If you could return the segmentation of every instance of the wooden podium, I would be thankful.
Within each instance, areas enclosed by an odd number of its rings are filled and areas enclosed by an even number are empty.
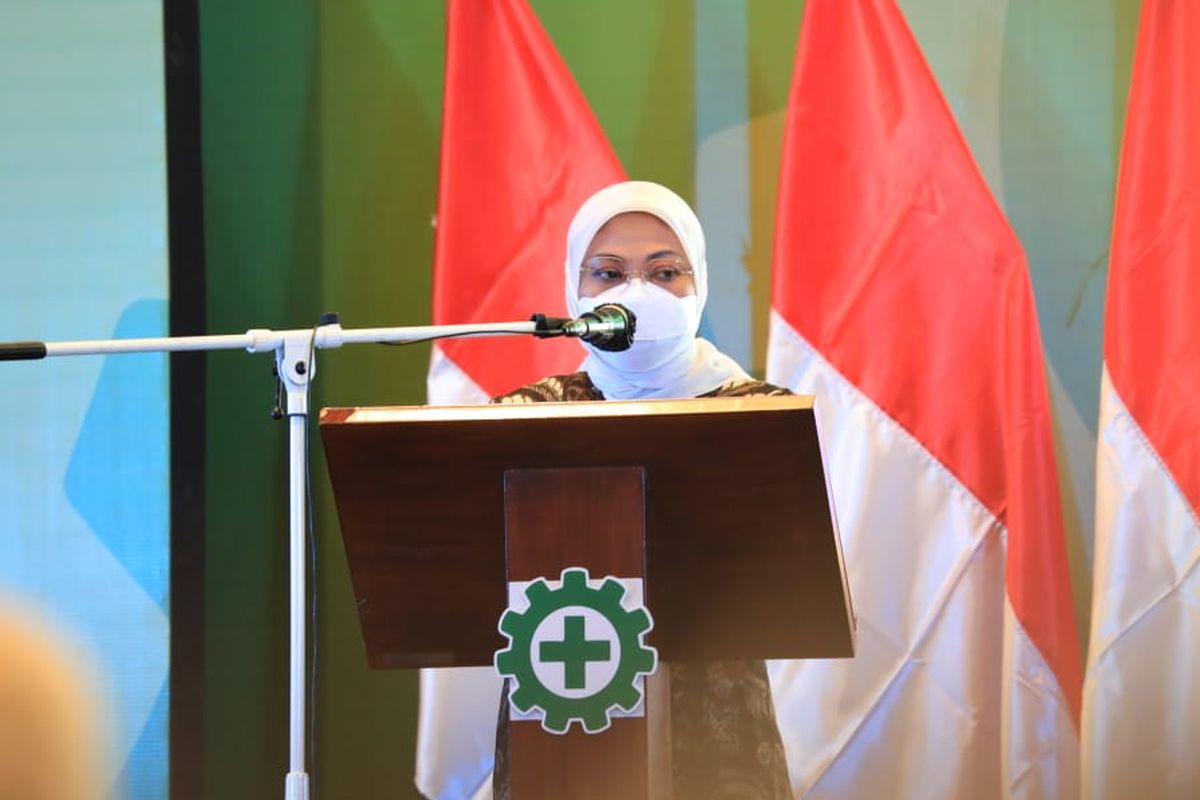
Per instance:
[[[669,797],[669,692],[662,687],[663,661],[847,657],[853,654],[853,619],[810,397],[790,396],[642,402],[548,403],[458,407],[334,408],[321,411],[321,428],[369,662],[374,669],[492,665],[495,652],[508,643],[498,630],[510,580],[557,579],[564,566],[587,567],[593,577],[644,578],[645,602],[655,622],[646,642],[657,648],[661,666],[647,689],[645,717],[614,719],[609,730],[590,736],[574,724],[567,735],[548,734],[535,722],[510,722],[508,759],[513,799]]]

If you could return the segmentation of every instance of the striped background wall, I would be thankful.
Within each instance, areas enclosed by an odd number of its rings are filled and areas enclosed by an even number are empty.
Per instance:
[[[252,325],[306,325],[325,309],[341,311],[345,325],[414,324],[428,322],[444,40],[442,4],[350,0],[297,9],[294,3],[272,0],[256,4],[204,3],[202,15],[210,329],[237,331]],[[1138,8],[1137,0],[1062,0],[1052,3],[900,1],[984,173],[1028,251],[1054,390],[1078,611],[1084,624],[1089,590],[1091,482],[1100,369],[1100,321],[1115,168]],[[718,343],[761,372],[765,353],[770,253],[780,141],[803,0],[674,0],[653,4],[631,0],[531,1],[581,87],[630,175],[669,184],[695,202],[711,236],[714,287],[707,327]],[[207,795],[214,797],[257,797],[278,787],[286,757],[284,512],[284,432],[264,419],[270,384],[263,368],[233,353],[210,358],[208,546]],[[383,798],[410,789],[416,676],[366,670],[342,547],[317,458],[322,589],[316,784],[325,791]],[[323,355],[316,399],[327,404],[421,403],[429,352],[425,349],[357,348]]]
[[[270,0],[250,4],[216,0],[201,5],[208,329],[216,332],[310,324],[321,310],[339,310],[348,326],[428,321],[444,30],[441,3],[364,0],[307,4]],[[0,281],[0,339],[88,337],[165,332],[166,285],[163,153],[161,8],[144,0],[7,4],[0,11]],[[1060,0],[1054,3],[900,1],[984,173],[1028,252],[1055,400],[1078,608],[1086,612],[1103,291],[1113,186],[1137,12],[1137,0]],[[167,624],[166,371],[162,359],[6,365],[0,427],[0,587],[36,599],[108,672],[108,690],[121,699],[112,730],[124,769],[130,796],[151,797],[164,782],[165,697]],[[710,233],[714,283],[707,333],[756,372],[764,365],[776,169],[802,0],[532,1],[631,176],[664,182],[694,201]],[[208,358],[205,722],[205,796],[266,797],[280,789],[286,756],[285,433],[268,419],[272,390],[268,360],[225,352]],[[409,789],[415,713],[415,675],[366,671],[341,545],[319,456],[315,461],[320,561],[317,787],[336,796],[396,797]],[[421,402],[427,349],[359,348],[323,355],[316,399],[329,404]]]

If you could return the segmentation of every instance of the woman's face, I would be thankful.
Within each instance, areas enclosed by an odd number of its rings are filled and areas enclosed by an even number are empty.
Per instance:
[[[579,293],[580,297],[595,297],[630,280],[638,279],[660,287],[680,297],[695,294],[695,286],[692,271],[678,238],[668,225],[653,214],[632,212],[615,216],[599,229],[584,255],[580,271]]]

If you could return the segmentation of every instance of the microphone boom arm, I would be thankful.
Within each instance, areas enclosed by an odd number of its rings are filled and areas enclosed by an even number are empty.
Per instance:
[[[306,699],[307,655],[306,602],[308,595],[306,579],[306,478],[308,466],[307,433],[309,389],[315,374],[316,350],[360,343],[406,344],[453,337],[483,337],[530,334],[541,338],[584,334],[570,332],[570,324],[580,322],[536,315],[531,321],[497,323],[349,329],[342,329],[336,314],[325,314],[314,328],[287,330],[252,329],[241,335],[214,335],[47,342],[41,341],[0,342],[0,362],[41,360],[49,357],[103,354],[246,349],[250,353],[274,352],[278,379],[286,392],[286,413],[289,421],[289,769],[284,782],[286,800],[308,800],[310,779],[306,767]]]

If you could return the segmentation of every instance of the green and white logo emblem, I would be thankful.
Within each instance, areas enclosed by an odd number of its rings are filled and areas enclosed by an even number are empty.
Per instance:
[[[552,588],[543,577],[528,584],[524,594],[529,606],[522,610],[514,601],[500,619],[499,629],[509,640],[509,646],[496,652],[494,664],[499,673],[516,681],[509,701],[518,712],[540,714],[542,727],[551,733],[566,733],[572,721],[579,721],[587,733],[598,733],[610,727],[612,710],[634,711],[644,697],[641,676],[653,673],[657,666],[657,650],[644,644],[644,635],[652,628],[652,619],[643,605],[630,603],[621,580],[607,576],[593,589],[586,568],[567,568],[562,571],[560,587]]]

